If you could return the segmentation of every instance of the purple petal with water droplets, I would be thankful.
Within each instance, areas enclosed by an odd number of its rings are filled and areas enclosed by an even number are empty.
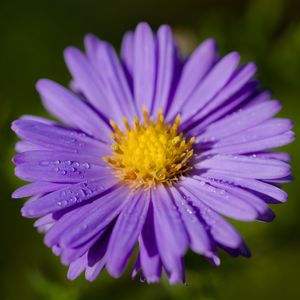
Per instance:
[[[179,192],[175,187],[169,187],[181,215],[181,217],[184,223],[189,236],[192,250],[200,254],[204,255],[208,257],[215,257],[215,247],[205,227],[205,223],[201,222],[194,209]]]
[[[264,201],[254,194],[242,188],[225,183],[219,182],[217,182],[213,180],[208,180],[203,177],[196,177],[200,179],[199,180],[199,181],[203,181],[203,180],[209,183],[213,186],[224,190],[229,193],[235,196],[241,201],[248,203],[250,205],[257,211],[258,215],[258,220],[269,222],[273,220],[275,216],[272,211],[268,208],[268,206]]]
[[[110,240],[107,252],[109,253],[106,266],[110,274],[115,277],[119,277],[123,272],[127,262],[132,252],[143,227],[147,213],[148,208],[150,199],[148,193],[140,194],[142,193],[136,193],[126,204],[119,216],[114,227]]]
[[[25,152],[18,154],[13,158],[16,165],[15,174],[20,178],[29,181],[34,181],[38,180],[45,181],[51,181],[59,183],[71,183],[78,182],[89,179],[95,179],[104,175],[113,177],[111,169],[107,168],[106,163],[95,157],[83,155],[66,153],[64,152],[40,151],[33,151],[29,152]]]
[[[228,174],[213,170],[210,170],[203,174],[202,176],[233,185],[254,191],[264,194],[281,202],[285,202],[287,198],[287,193],[275,186],[255,179],[244,178],[239,176],[231,175],[233,174]]]
[[[253,207],[247,203],[243,201],[234,195],[229,193],[225,189],[216,188],[209,184],[204,181],[199,181],[195,179],[191,178],[185,178],[184,183],[189,191],[196,195],[200,199],[197,201],[201,201],[214,210],[224,215],[234,219],[245,221],[252,221],[256,219],[258,215],[257,211]]]
[[[57,191],[53,192],[33,201],[27,201],[22,208],[22,212],[23,216],[31,218],[32,217],[38,217],[42,216],[51,212],[55,212],[60,210],[68,208],[84,201],[87,201],[93,198],[98,197],[103,194],[112,187],[116,182],[116,178],[115,180],[107,175],[103,175],[103,177],[99,179],[90,181],[82,182],[74,184],[70,187]]]
[[[184,255],[187,250],[189,243],[188,237],[182,221],[178,210],[173,201],[171,196],[164,186],[158,186],[152,193],[152,201],[154,209],[154,213],[157,219],[157,222],[161,227],[164,232],[164,234],[167,238],[169,245],[178,256]]]
[[[187,201],[191,202],[193,206],[198,207],[200,215],[203,219],[207,225],[208,229],[215,241],[223,245],[227,246],[231,248],[236,248],[240,246],[242,242],[242,238],[241,237],[234,227],[230,224],[217,213],[212,209],[211,209],[199,199],[199,196],[192,193],[187,189],[189,185],[184,182],[180,187],[180,191],[181,190],[185,196]]]
[[[290,173],[290,167],[287,163],[273,159],[268,159],[255,157],[251,156],[235,155],[218,155],[204,160],[196,164],[196,167],[200,169],[217,170],[225,172],[236,176],[238,175],[242,177],[248,178],[261,179],[273,179],[288,176]]]
[[[128,197],[128,190],[124,188],[113,191],[97,199],[91,204],[84,208],[81,213],[80,222],[79,221],[70,228],[70,226],[68,230],[60,240],[60,244],[61,244],[65,247],[76,247],[84,243],[95,235],[103,230],[109,225],[110,225],[123,209],[124,205],[126,205]]]
[[[67,184],[55,183],[52,182],[38,181],[26,185],[19,188],[12,194],[12,198],[22,198],[36,195],[37,194],[44,194],[55,191],[56,190],[64,188],[70,185]]]
[[[93,154],[98,156],[102,153],[109,153],[110,147],[107,145],[89,137],[85,133],[80,133],[74,130],[62,127],[57,124],[55,125],[51,125],[40,122],[20,119],[12,123],[12,128],[18,136],[33,144],[46,149],[55,151],[59,150],[69,152],[89,154]]]

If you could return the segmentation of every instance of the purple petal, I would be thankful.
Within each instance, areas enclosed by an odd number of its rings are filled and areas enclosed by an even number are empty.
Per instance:
[[[207,103],[207,105],[203,106],[201,110],[195,113],[194,119],[197,120],[203,118],[209,114],[215,109],[229,99],[234,95],[252,78],[256,71],[256,67],[253,63],[249,63],[245,65],[239,70],[235,72],[237,73],[233,77],[231,81],[223,88],[211,102]]]
[[[164,25],[159,28],[157,35],[157,69],[156,90],[154,100],[154,105],[152,111],[152,113],[155,117],[158,113],[159,109],[163,109],[164,113],[166,110],[170,94],[173,77],[175,70],[175,46],[171,29],[168,25]]]
[[[70,280],[73,280],[77,278],[84,270],[86,266],[87,262],[87,254],[86,254],[79,258],[75,261],[70,264],[69,269],[67,274],[67,278]]]
[[[191,202],[194,206],[198,208],[201,216],[206,223],[210,232],[214,239],[214,240],[223,245],[227,246],[231,248],[236,248],[240,246],[242,242],[242,238],[232,225],[225,221],[221,216],[211,209],[201,201],[192,193],[188,191],[184,183],[180,188],[184,195],[187,201]]]
[[[284,162],[273,159],[259,158],[254,156],[230,155],[217,155],[202,161],[195,166],[201,169],[210,169],[222,171],[235,176],[239,176],[247,178],[262,179],[272,179],[284,177],[290,175],[290,166]]]
[[[183,103],[185,103],[188,98],[192,93],[206,74],[213,66],[217,59],[216,43],[213,39],[208,39],[201,44],[194,52],[188,60],[184,66],[180,80],[173,100],[172,105],[168,114],[172,118],[170,119],[174,118]]]
[[[274,100],[258,104],[243,110],[237,112],[212,124],[206,128],[205,133],[201,135],[201,138],[207,140],[217,139],[223,138],[242,131],[260,124],[265,121],[269,119],[279,112],[281,108],[280,102]]]
[[[293,123],[287,119],[281,119],[277,118],[275,119],[271,119],[266,121],[261,124],[230,136],[223,138],[214,142],[213,145],[214,147],[227,146],[235,144],[250,143],[258,140],[262,140],[270,137],[277,136],[288,131],[293,127]],[[200,142],[202,138],[200,134],[199,138]]]
[[[51,150],[60,150],[69,152],[89,154],[94,154],[98,156],[102,153],[109,153],[109,146],[93,139],[82,133],[69,129],[59,126],[55,126],[35,121],[24,120],[20,119],[21,120],[13,121],[12,128],[20,138],[22,138],[33,144],[46,149]]]
[[[85,274],[86,279],[90,281],[94,281],[104,268],[105,264],[107,260],[106,256],[109,239],[111,234],[111,230],[109,228],[104,234],[94,245],[89,251],[88,254],[88,263]]]
[[[70,185],[67,184],[55,183],[52,182],[38,181],[26,185],[19,188],[12,194],[12,198],[22,198],[36,195],[37,194],[44,194],[55,191],[56,190],[64,188]]]
[[[126,71],[130,74],[131,78],[133,75],[133,71],[134,57],[133,52],[134,54],[134,36],[133,32],[128,32],[124,34],[121,47],[121,58],[124,64]]]
[[[50,80],[44,79],[38,81],[36,87],[41,96],[45,106],[49,112],[67,124],[99,139],[100,140],[109,142],[111,140],[110,135],[110,128],[107,123],[102,120],[96,113],[74,94],[58,84]]]
[[[145,195],[138,193],[131,198],[126,204],[123,210],[119,216],[113,230],[110,240],[108,248],[107,253],[109,253],[106,266],[110,274],[115,277],[119,277],[122,273],[138,239],[145,221],[149,204],[149,195]]]
[[[155,89],[156,58],[155,57],[155,40],[151,29],[148,24],[144,23],[140,23],[137,27],[134,36],[134,49],[133,78],[134,96],[135,100],[138,114],[140,115],[143,104],[149,113],[151,110]]]
[[[80,182],[89,179],[94,179],[99,177],[103,177],[103,175],[113,177],[111,170],[106,167],[105,162],[100,159],[97,160],[95,157],[76,154],[72,154],[64,152],[40,151],[34,151],[30,152],[24,152],[19,154],[14,157],[14,161],[16,164],[15,175],[24,180],[31,181],[39,180],[44,181],[51,181],[59,183],[69,183]]]
[[[23,207],[22,212],[23,216],[30,217],[38,217],[42,216],[51,212],[55,212],[77,204],[83,201],[87,201],[93,198],[98,197],[113,186],[117,182],[111,178],[107,179],[107,175],[102,178],[95,180],[83,182],[77,184],[73,184],[71,187],[56,191],[46,195],[34,201],[27,201]]]
[[[118,124],[123,124],[123,118],[126,117],[130,120],[134,117],[135,111],[133,100],[133,96],[131,93],[128,82],[121,64],[119,59],[113,47],[107,43],[103,42],[98,45],[97,51],[97,63],[95,67],[104,86],[104,90],[106,97],[110,103],[114,103],[114,107],[118,108],[115,113],[116,116],[119,110],[119,115],[112,119],[115,121],[118,121]]]
[[[279,135],[251,141],[256,136],[248,137],[249,141],[242,143],[238,144],[234,144],[223,146],[213,146],[213,149],[205,151],[201,154],[206,155],[212,155],[221,153],[224,154],[244,154],[262,151],[286,145],[290,143],[294,140],[295,134],[291,131],[289,131]],[[239,138],[243,139],[242,133]],[[247,137],[245,134],[244,138],[247,139]]]
[[[236,112],[240,106],[243,106],[245,102],[247,102],[253,95],[256,91],[257,85],[255,82],[250,82],[243,87],[237,94],[228,99],[225,104],[221,106],[210,114],[203,120],[200,120],[189,125],[189,119],[186,123],[186,126],[188,126],[186,130],[188,129],[190,134],[197,136],[204,131],[205,131],[208,126],[221,119],[226,117],[228,113]],[[211,138],[213,139],[216,137],[212,136]]]
[[[201,108],[205,106],[224,86],[228,82],[236,68],[238,64],[239,60],[239,55],[235,52],[229,54],[219,61],[216,65],[199,85],[197,88],[189,98],[186,103],[182,106],[181,111],[183,117],[183,121],[185,121],[192,115]]]
[[[179,256],[184,255],[187,250],[189,244],[188,237],[179,213],[177,208],[174,204],[171,196],[167,190],[162,186],[157,186],[156,190],[152,191],[152,201],[154,209],[154,216],[155,214],[157,224],[161,227],[161,229],[164,233],[164,235],[167,239],[169,245],[175,253]]]
[[[191,178],[185,178],[184,184],[188,190],[200,199],[196,201],[201,201],[214,210],[224,215],[234,219],[245,221],[252,221],[256,219],[258,215],[257,211],[250,205],[234,195],[229,193],[225,190],[220,188],[216,188],[209,184],[204,181],[198,180]]]
[[[122,122],[122,112],[118,103],[114,102],[114,98],[110,100],[105,93],[105,89],[104,85],[96,71],[92,66],[85,55],[81,53],[77,48],[70,47],[65,50],[65,60],[68,67],[78,87],[83,93],[91,104],[108,119],[112,119],[120,123]]]
[[[127,201],[128,195],[128,190],[124,188],[120,189],[117,189],[96,199],[93,203],[85,207],[80,213],[79,219],[77,223],[70,228],[68,230],[60,240],[60,244],[66,247],[77,247],[85,242],[106,228],[119,214],[122,210]]]
[[[213,186],[218,188],[224,190],[230,194],[236,196],[239,200],[247,203],[253,207],[257,212],[259,216],[258,215],[258,220],[269,222],[273,220],[275,216],[271,210],[269,209],[267,204],[261,199],[257,196],[250,192],[242,188],[237,187],[226,183],[218,182],[217,182],[213,180],[209,180],[206,182],[208,182]],[[199,178],[201,180],[205,180],[203,177]]]
[[[153,212],[153,208],[152,203],[150,203],[147,216],[139,241],[140,250],[139,257],[139,262],[142,269],[143,275],[148,283],[158,282],[161,278],[162,266],[161,262],[156,243],[154,229]]]
[[[203,174],[202,176],[226,183],[232,184],[232,185],[245,188],[250,190],[260,192],[258,193],[264,194],[280,202],[285,202],[287,198],[287,193],[275,186],[255,179],[244,178],[239,176],[235,176],[231,174],[225,174],[221,172],[209,170],[209,171]]]
[[[195,211],[192,206],[188,204],[188,203],[175,187],[171,187],[170,189],[172,193],[174,199],[179,210],[189,236],[192,250],[198,253],[206,256],[211,257],[215,256],[215,252],[214,245],[211,240],[208,233],[205,228],[205,224],[203,224],[197,216]]]

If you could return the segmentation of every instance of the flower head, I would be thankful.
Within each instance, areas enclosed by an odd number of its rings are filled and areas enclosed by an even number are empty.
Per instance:
[[[37,83],[37,89],[47,110],[63,123],[31,116],[23,117],[13,123],[12,128],[22,140],[16,146],[18,153],[14,158],[16,176],[30,182],[13,193],[14,198],[31,197],[22,208],[23,217],[38,218],[34,225],[45,234],[45,242],[69,269],[68,276],[72,280],[84,271],[87,280],[94,280],[105,268],[114,278],[122,275],[136,245],[138,250],[133,276],[139,272],[147,282],[158,282],[164,269],[171,284],[185,281],[183,256],[189,248],[206,257],[214,266],[220,263],[217,251],[219,247],[234,256],[250,256],[249,250],[240,235],[221,215],[243,221],[270,221],[275,217],[267,204],[284,202],[288,196],[276,185],[290,180],[289,156],[281,152],[270,152],[271,149],[288,144],[293,140],[292,125],[288,119],[274,118],[281,108],[279,102],[271,99],[270,93],[259,90],[257,81],[253,77],[257,69],[252,62],[239,67],[239,56],[235,51],[222,58],[217,53],[215,42],[211,39],[204,41],[187,60],[180,58],[169,26],[161,26],[155,35],[146,23],[140,23],[134,32],[125,33],[120,59],[109,44],[89,34],[85,39],[85,54],[72,47],[65,50],[65,59],[72,76],[71,89],[67,89],[52,81],[43,79]]]

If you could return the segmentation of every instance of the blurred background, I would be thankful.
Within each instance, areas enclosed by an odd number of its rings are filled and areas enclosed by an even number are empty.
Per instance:
[[[135,27],[138,22],[147,20],[155,30],[162,23],[169,23],[173,28],[185,56],[202,40],[208,37],[216,37],[222,54],[235,49],[241,53],[243,61],[255,61],[259,67],[258,75],[264,86],[271,89],[275,98],[281,100],[284,107],[280,115],[294,120],[296,134],[300,129],[300,3],[296,0],[223,0],[174,0],[170,1],[158,0],[97,1],[87,0],[15,1],[2,0],[0,6],[0,149],[1,160],[0,169],[1,207],[0,228],[1,241],[0,250],[0,299],[44,300],[143,299],[189,299],[193,300],[230,299],[298,299],[300,292],[299,276],[300,264],[300,180],[299,140],[284,149],[292,154],[294,182],[285,186],[289,194],[289,201],[284,205],[273,207],[277,216],[272,224],[257,223],[247,224],[235,223],[252,250],[252,259],[234,259],[221,253],[222,265],[218,268],[211,267],[204,259],[191,253],[186,256],[187,286],[169,286],[165,278],[161,284],[148,286],[136,280],[132,281],[128,272],[120,279],[112,279],[105,272],[93,283],[86,282],[82,277],[73,282],[66,280],[66,269],[42,242],[43,237],[32,228],[32,220],[23,219],[19,213],[23,200],[10,200],[11,192],[22,183],[13,176],[12,158],[16,138],[10,130],[10,123],[24,113],[47,116],[34,89],[35,82],[42,77],[51,78],[67,86],[70,78],[63,61],[62,54],[64,48],[72,44],[81,48],[83,36],[91,32],[112,43],[118,50],[123,32]]]

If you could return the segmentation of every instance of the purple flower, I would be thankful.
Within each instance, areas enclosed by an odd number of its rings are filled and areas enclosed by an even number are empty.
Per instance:
[[[183,257],[189,248],[208,259],[213,265],[219,265],[218,247],[235,256],[249,256],[250,252],[239,234],[221,215],[243,221],[273,221],[274,215],[267,204],[285,202],[288,195],[276,185],[290,180],[289,155],[279,152],[271,152],[272,148],[285,145],[293,141],[292,124],[288,119],[273,118],[282,108],[278,100],[272,100],[268,92],[259,90],[257,81],[253,77],[257,69],[252,62],[239,67],[239,55],[235,52],[219,58],[214,40],[210,39],[203,42],[187,60],[179,56],[170,28],[163,24],[155,35],[146,23],[140,23],[134,32],[126,33],[123,40],[120,59],[109,44],[89,34],[85,39],[85,54],[72,46],[65,51],[65,60],[72,76],[71,91],[50,80],[42,79],[36,85],[47,110],[64,123],[26,115],[14,122],[12,128],[22,140],[15,145],[18,152],[14,159],[16,176],[30,182],[13,193],[13,198],[30,197],[22,209],[23,217],[38,218],[34,225],[45,234],[45,242],[61,260],[63,264],[69,265],[68,278],[72,280],[84,271],[87,280],[94,280],[105,268],[114,277],[120,277],[137,244],[138,252],[132,276],[140,272],[142,278],[150,283],[159,281],[164,269],[171,284],[185,282]]]

